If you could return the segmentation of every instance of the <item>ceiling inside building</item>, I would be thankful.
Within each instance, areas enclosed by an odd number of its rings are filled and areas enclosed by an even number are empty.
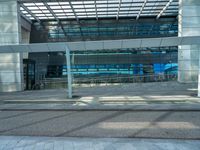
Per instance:
[[[142,17],[154,17],[158,19],[165,16],[178,16],[178,0],[18,0],[20,6],[20,10],[23,16],[31,20],[35,20],[39,22],[41,20],[50,20],[70,19],[74,19],[78,21],[81,19],[95,19],[97,20],[103,18],[116,18],[116,20],[126,17],[138,20]]]

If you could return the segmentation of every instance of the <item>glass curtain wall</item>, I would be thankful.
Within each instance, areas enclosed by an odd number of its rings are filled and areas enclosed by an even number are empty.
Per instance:
[[[94,51],[75,51],[71,52],[72,68],[74,83],[121,83],[144,82],[152,82],[161,81],[176,80],[177,76],[178,47],[158,47],[156,48],[128,49],[121,49]],[[78,22],[74,20],[61,20],[60,24],[55,21],[44,21],[40,24],[35,22],[32,26],[31,39],[31,43],[54,42],[86,41],[105,40],[146,38],[169,37],[178,36],[178,25],[177,18],[171,17],[163,17],[158,20],[151,18],[140,18],[138,21],[129,19],[123,19],[117,20],[113,19],[89,20],[81,20]],[[67,73],[66,65],[65,54],[61,52],[57,53],[29,54],[29,58],[36,61],[36,79],[51,79],[56,78],[55,82],[58,83],[58,78],[65,78]],[[65,79],[60,82],[66,81]]]
[[[165,47],[161,48],[157,48],[135,49],[118,50],[90,51],[75,51],[71,52],[72,68],[72,72],[74,79],[74,83],[88,83],[92,82],[99,83],[105,82],[110,83],[118,83],[141,82],[151,82],[172,80],[176,80],[178,67],[177,62],[177,47]],[[65,55],[59,56],[59,64],[55,58],[55,54],[49,54],[51,59],[47,66],[47,71],[46,78],[61,78],[67,76],[67,68],[65,62]],[[61,59],[63,60],[61,64]]]
[[[160,18],[159,20],[148,18],[144,19],[141,19],[137,21],[135,19],[131,20],[132,19],[123,19],[117,20],[111,19],[97,20],[99,21],[93,20],[80,20],[79,22],[75,21],[65,21],[63,20],[59,25],[57,21],[44,21],[40,24],[34,23],[32,27],[31,38],[31,43],[44,42],[48,42],[79,41],[83,41],[106,40],[124,39],[137,38],[141,38],[164,37],[178,36],[178,23],[176,18]]]

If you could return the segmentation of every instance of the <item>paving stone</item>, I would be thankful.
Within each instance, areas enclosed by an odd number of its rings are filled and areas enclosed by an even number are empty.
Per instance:
[[[44,150],[53,150],[54,148],[54,143],[52,142],[47,141],[47,142],[45,143]]]
[[[0,137],[0,142],[4,144],[0,146],[0,150],[167,150],[199,150],[200,146],[200,141],[198,140],[178,140],[153,139],[131,139],[125,138],[127,139],[119,138],[67,138],[45,137],[27,137],[13,136],[11,141],[8,140],[11,139],[11,136],[7,137],[7,142],[5,137]],[[8,142],[13,146],[13,142],[16,146],[12,147],[6,146],[6,141],[8,144]],[[21,140],[22,138],[24,139],[20,142],[16,143],[16,142]],[[39,143],[37,139],[41,140]]]
[[[54,141],[54,147],[56,147],[56,150],[64,150],[64,142],[62,141]]]
[[[64,150],[74,150],[74,146],[73,142],[68,141],[64,141]]]
[[[123,110],[126,109],[139,110],[143,109],[164,110],[168,109],[179,110],[187,110],[196,109],[200,110],[200,100],[197,96],[197,84],[181,84],[177,82],[160,82],[156,83],[145,83],[129,84],[102,86],[95,86],[91,88],[86,87],[74,88],[74,95],[81,96],[73,99],[66,99],[66,89],[37,90],[33,91],[28,91],[8,93],[0,93],[0,110],[9,109],[13,109],[42,110],[47,109],[58,110],[91,109],[101,110],[104,109],[108,110],[113,109]]]
[[[72,143],[74,144],[74,150],[78,150],[82,149],[89,150],[94,150],[94,149],[91,142],[89,141],[85,141],[87,142],[76,142]]]

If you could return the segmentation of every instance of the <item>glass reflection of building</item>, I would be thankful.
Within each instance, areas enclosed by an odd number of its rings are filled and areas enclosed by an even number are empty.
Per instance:
[[[134,19],[133,20],[124,18],[119,20],[113,19],[102,19],[97,21],[88,19],[77,21],[73,20],[69,21],[62,21],[62,25],[55,21],[44,21],[39,25],[36,21],[32,26],[31,39],[31,43],[52,42],[64,42],[68,41],[72,42],[81,41],[109,40],[126,39],[168,37],[178,36],[178,25],[177,18],[173,17],[163,17],[158,20],[151,18],[140,18],[138,21]],[[74,76],[78,78],[85,77],[112,77],[147,76],[163,74],[168,74],[177,75],[177,61],[178,47],[160,47],[158,48],[119,49],[99,51],[75,51],[71,52],[72,62],[72,71]],[[46,77],[62,77],[66,75],[65,55],[58,53],[43,53],[44,57],[43,60],[46,60],[46,69],[45,73]],[[36,58],[35,54],[31,54],[28,56],[32,59]],[[36,74],[41,74],[41,67],[39,67]],[[48,54],[48,58],[44,56]]]

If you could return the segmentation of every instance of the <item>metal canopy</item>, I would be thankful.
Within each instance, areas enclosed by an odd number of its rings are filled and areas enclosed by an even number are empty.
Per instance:
[[[188,45],[198,45],[200,40],[200,36],[192,36],[190,37],[177,37],[157,38],[137,39],[117,40],[94,41],[71,42],[66,42],[46,43],[27,44],[9,45],[4,45],[0,46],[0,53],[7,53],[28,52],[54,52],[58,51],[58,52],[62,51],[66,51],[66,47],[68,47],[70,51],[79,51],[100,50],[112,50],[121,49],[136,48],[165,47],[171,46]]]
[[[20,10],[22,14],[32,20],[41,20],[56,19],[54,20],[63,19],[77,19],[75,20],[91,18],[98,20],[100,18],[116,18],[117,20],[123,17],[129,17],[133,19],[138,19],[141,17],[154,17],[158,19],[163,16],[178,16],[178,0],[18,0],[20,6]]]

